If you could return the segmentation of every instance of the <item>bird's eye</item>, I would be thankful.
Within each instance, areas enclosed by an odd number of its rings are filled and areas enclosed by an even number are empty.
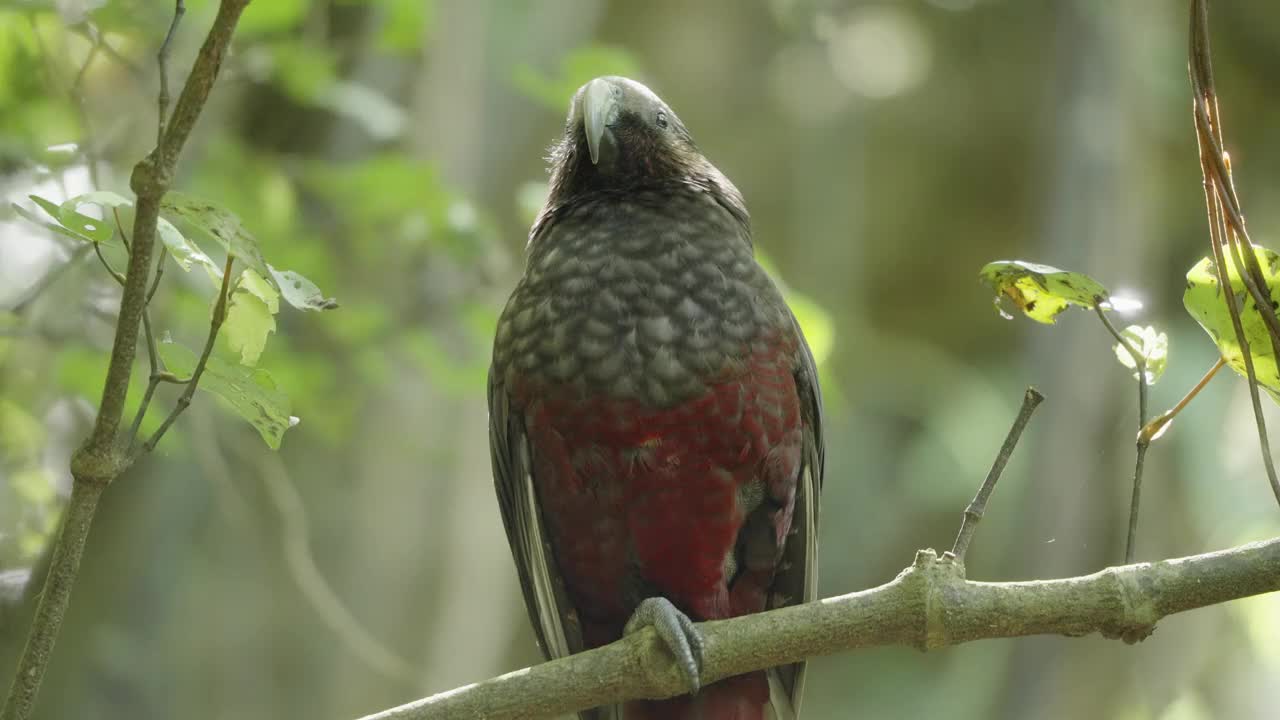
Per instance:
[[[668,127],[668,121],[666,113],[663,111],[659,111],[656,117],[656,123],[660,128],[665,129]]]

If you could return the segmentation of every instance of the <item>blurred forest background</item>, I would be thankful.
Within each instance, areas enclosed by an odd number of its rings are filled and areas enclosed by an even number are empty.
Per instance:
[[[788,287],[821,358],[829,414],[820,593],[838,594],[888,581],[921,546],[948,547],[1029,383],[1048,397],[1005,476],[969,555],[970,578],[1004,580],[1085,574],[1122,560],[1136,413],[1133,385],[1095,319],[1075,310],[1053,327],[1001,320],[975,274],[986,261],[1016,257],[1084,271],[1146,303],[1134,322],[1155,322],[1171,336],[1171,368],[1152,393],[1153,412],[1171,406],[1214,360],[1215,348],[1180,306],[1184,274],[1208,244],[1185,66],[1187,11],[1183,2],[959,0],[898,1],[258,0],[246,11],[227,67],[184,155],[175,187],[237,212],[275,265],[301,271],[342,304],[332,313],[283,313],[259,364],[274,376],[301,420],[273,453],[247,425],[204,392],[157,449],[107,493],[37,713],[44,718],[348,718],[539,661],[491,490],[483,386],[496,316],[520,270],[527,227],[545,192],[544,156],[575,87],[596,74],[625,73],[649,83],[681,116],[706,154],[745,192],[759,248]],[[130,167],[155,144],[156,51],[174,6],[159,0],[0,0],[0,571],[25,569],[38,559],[69,489],[68,456],[85,435],[101,390],[119,290],[89,252],[18,217],[32,192],[56,201],[97,189],[127,194]],[[908,649],[871,650],[814,661],[805,702],[807,718],[1104,718],[1182,720],[1273,717],[1280,698],[1280,598],[1271,595],[1173,617],[1135,648],[1098,638],[986,641],[924,655]],[[1148,455],[1139,559],[1195,553],[1280,534],[1280,519],[1264,481],[1244,383],[1224,373]],[[1214,54],[1230,152],[1255,239],[1266,243],[1280,225],[1280,7],[1256,0],[1214,3]],[[157,330],[198,344],[207,330],[211,286],[171,266],[152,307]],[[170,63],[173,88],[179,86],[213,16],[214,0],[189,0]],[[22,630],[0,630],[0,668],[5,687]],[[156,426],[177,395],[166,387],[143,428]],[[131,404],[146,382],[141,354]]]

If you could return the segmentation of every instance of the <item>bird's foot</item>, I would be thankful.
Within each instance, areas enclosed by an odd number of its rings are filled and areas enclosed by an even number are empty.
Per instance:
[[[670,652],[685,675],[694,694],[700,689],[700,674],[703,657],[703,637],[691,619],[664,597],[650,597],[640,603],[624,627],[623,634],[628,635],[647,626],[652,626],[660,639]]]

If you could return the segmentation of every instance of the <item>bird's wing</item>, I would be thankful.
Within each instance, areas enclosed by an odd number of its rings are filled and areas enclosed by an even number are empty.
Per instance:
[[[788,537],[771,593],[771,607],[813,601],[817,596],[817,546],[819,503],[824,470],[824,446],[822,422],[823,407],[815,361],[793,316],[792,321],[800,341],[800,362],[795,372],[796,387],[800,396],[803,431],[803,455],[792,520],[792,535]],[[778,668],[774,673],[789,701],[792,715],[798,713],[805,672],[805,662]]]
[[[526,605],[542,651],[549,660],[583,650],[581,630],[574,609],[567,599],[562,579],[547,537],[532,475],[527,438],[522,418],[512,414],[509,394],[491,368],[488,387],[490,442],[495,487],[504,525],[518,572]]]

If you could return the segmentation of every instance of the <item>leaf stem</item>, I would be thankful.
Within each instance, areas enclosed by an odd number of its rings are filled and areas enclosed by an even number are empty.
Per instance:
[[[212,316],[210,327],[203,350],[190,378],[185,383],[186,387],[169,415],[155,432],[142,446],[142,451],[149,452],[153,449],[179,415],[189,406],[213,349],[219,330],[225,319],[228,299],[231,285],[231,273],[235,259],[234,255],[228,255],[224,266],[223,277],[217,301]]]
[[[1227,363],[1224,358],[1220,357],[1174,407],[1150,420],[1141,430],[1139,434],[1139,442],[1148,444],[1158,438],[1170,422],[1203,390],[1216,374]]]
[[[1133,361],[1136,369],[1139,401],[1138,436],[1136,447],[1131,499],[1125,553],[1125,564],[1133,562],[1135,551],[1144,463],[1149,441],[1144,441],[1141,431],[1147,423],[1148,403],[1148,396],[1145,358],[1133,346],[1114,326],[1107,317],[1101,303],[1096,300],[1093,308],[1106,329],[1125,350]]]

